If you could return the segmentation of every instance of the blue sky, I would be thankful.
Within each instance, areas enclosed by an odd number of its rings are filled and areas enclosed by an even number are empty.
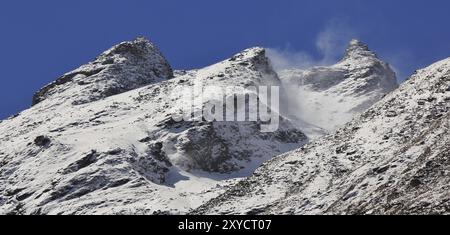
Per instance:
[[[150,38],[162,51],[175,69],[197,68],[219,61],[243,49],[254,46],[262,46],[295,53],[300,51],[320,60],[323,51],[317,49],[317,41],[325,34],[339,42],[355,37],[365,42],[384,59],[393,64],[403,78],[410,74],[416,69],[450,56],[450,2],[445,0],[376,1],[360,0],[271,0],[230,0],[222,1],[200,0],[155,0],[151,1],[137,0],[79,0],[75,1],[47,0],[34,1],[16,0],[0,1],[0,119],[29,107],[32,95],[36,90],[67,72],[91,60],[104,50],[119,42],[132,39],[140,35]]]

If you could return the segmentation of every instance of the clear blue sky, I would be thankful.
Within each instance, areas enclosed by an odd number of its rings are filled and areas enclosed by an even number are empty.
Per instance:
[[[0,2],[0,74],[1,78],[0,95],[0,119],[27,108],[30,105],[32,94],[42,86],[54,80],[59,76],[91,60],[104,50],[117,43],[141,35],[148,37],[162,50],[174,68],[196,68],[211,64],[248,47],[260,46],[306,52],[317,57],[321,57],[315,45],[318,35],[333,24],[339,25],[335,31],[349,31],[365,42],[383,58],[391,62],[401,73],[403,78],[416,69],[450,56],[450,2],[446,0],[417,0],[403,1],[381,0],[376,1],[360,0],[274,0],[270,1],[260,0],[178,0],[156,0],[148,1],[128,0],[124,1],[106,0],[82,0],[72,1],[50,0],[30,1],[20,0],[6,0]]]

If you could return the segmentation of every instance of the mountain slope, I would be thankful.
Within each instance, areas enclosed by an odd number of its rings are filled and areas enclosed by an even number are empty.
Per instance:
[[[301,129],[312,129],[314,134],[314,129],[321,129],[330,132],[350,121],[355,115],[365,111],[375,103],[381,99],[387,94],[396,89],[398,86],[395,73],[388,64],[382,61],[364,44],[357,40],[352,40],[349,44],[343,59],[334,65],[328,66],[316,67],[309,69],[293,69],[281,71],[279,73],[288,97],[288,101],[286,107],[286,112],[292,119],[297,120],[300,124]]]
[[[276,158],[266,163],[247,179],[240,182],[225,193],[202,206],[194,213],[211,214],[398,214],[450,214],[450,157],[450,59],[446,59],[419,71],[397,89],[360,116],[334,133],[307,145],[300,149]]]

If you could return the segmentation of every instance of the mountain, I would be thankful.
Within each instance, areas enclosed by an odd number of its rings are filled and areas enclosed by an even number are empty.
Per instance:
[[[249,178],[241,181],[221,195],[202,206],[194,213],[209,214],[450,214],[450,121],[450,59],[446,59],[419,71],[406,81],[396,90],[385,97],[365,112],[333,133],[317,140],[299,149],[273,159],[262,166]],[[348,59],[355,53],[350,53]]]
[[[285,107],[285,112],[291,119],[296,120],[302,130],[308,131],[307,133],[313,136],[321,135],[324,133],[330,132],[350,121],[356,115],[366,110],[389,93],[396,89],[398,86],[395,73],[388,64],[380,60],[375,53],[369,50],[368,46],[357,40],[352,40],[349,44],[343,59],[336,64],[329,66],[314,67],[309,69],[291,69],[279,71],[279,75],[285,89],[288,98]]]
[[[202,69],[187,71],[173,71],[168,62],[156,47],[146,39],[140,38],[133,41],[122,43],[106,51],[92,62],[64,75],[35,94],[31,108],[0,123],[0,214],[120,214],[185,213],[222,192],[224,183],[234,182],[236,178],[249,176],[263,162],[275,156],[297,148],[308,142],[307,137],[291,123],[289,119],[281,116],[278,131],[268,133],[261,131],[262,122],[208,122],[204,120],[175,122],[172,117],[176,111],[183,110],[195,114],[216,97],[212,96],[191,108],[186,107],[184,93],[198,87],[207,89],[212,86],[216,88],[242,87],[241,96],[252,93],[251,86],[275,85],[280,83],[278,76],[272,69],[263,48],[252,48],[237,54],[230,59]],[[226,99],[235,99],[229,95]]]
[[[292,190],[299,190],[287,180],[267,181],[252,181],[262,171],[266,177],[298,177],[297,172],[290,173],[276,164],[291,155],[278,156],[300,148],[315,138],[333,130],[380,99],[397,86],[394,74],[388,65],[380,60],[363,43],[352,41],[342,61],[330,67],[318,67],[307,70],[274,71],[264,49],[256,47],[245,50],[223,61],[205,68],[186,71],[172,69],[169,63],[155,45],[143,38],[113,46],[91,62],[62,76],[36,93],[32,101],[32,107],[11,118],[0,122],[0,204],[0,214],[185,214],[201,206],[201,211],[215,213],[213,201],[236,198],[226,196],[233,187],[256,184],[255,188],[246,188],[248,192],[259,189],[274,200],[281,197],[288,186]],[[223,105],[226,113],[245,112],[266,109],[278,128],[272,132],[263,131],[268,124],[267,120],[253,120],[248,117],[241,121],[225,121],[209,122],[206,118],[197,116],[207,110],[221,116],[219,110]],[[280,108],[275,100],[269,100],[261,94],[263,87],[280,87]],[[250,106],[250,97],[255,97],[261,104]],[[267,198],[254,197],[255,202],[266,204]],[[253,207],[252,201],[246,201],[241,209]],[[275,187],[267,191],[258,184]],[[230,108],[219,101],[237,105]],[[356,158],[360,152],[347,155]],[[271,97],[276,96],[276,91],[270,91]],[[331,120],[321,120],[322,114]],[[246,180],[258,168],[256,175]],[[351,150],[343,147],[345,153]],[[274,209],[273,213],[283,213]],[[315,106],[319,111],[312,112]],[[333,125],[322,125],[329,122]]]

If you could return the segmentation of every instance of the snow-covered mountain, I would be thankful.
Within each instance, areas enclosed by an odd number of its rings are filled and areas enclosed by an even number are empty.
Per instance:
[[[330,132],[350,121],[356,115],[366,110],[386,95],[398,87],[395,73],[388,64],[380,60],[373,52],[369,50],[368,46],[357,40],[352,40],[349,45],[342,60],[334,65],[328,66],[314,67],[310,69],[293,69],[278,71],[288,97],[284,108],[286,114],[299,123],[299,127],[312,136],[316,136],[322,132]]]
[[[276,158],[266,163],[250,177],[229,188],[225,193],[199,208],[195,213],[218,214],[450,214],[450,59],[446,59],[419,71],[397,89],[361,115],[335,132],[299,149]]]
[[[156,47],[147,40],[140,38],[134,41],[122,43],[105,52],[92,62],[64,75],[35,94],[32,107],[17,116],[0,122],[0,214],[11,213],[40,214],[125,213],[152,213],[159,212],[182,213],[194,208],[221,191],[221,185],[227,180],[250,175],[261,163],[275,156],[297,148],[307,142],[306,136],[287,119],[281,117],[280,128],[274,133],[261,133],[259,122],[176,122],[171,118],[175,110],[184,109],[182,92],[196,86],[211,86],[219,87],[238,86],[244,88],[250,86],[279,84],[279,78],[272,69],[263,48],[252,48],[244,51],[223,62],[198,70],[173,72],[169,64]],[[193,114],[203,107],[202,103],[192,109]]]
[[[381,108],[388,98],[335,134],[321,139],[301,148],[312,139],[334,130],[371,106],[397,87],[395,75],[387,64],[381,61],[363,43],[352,41],[343,59],[335,65],[304,70],[274,71],[263,48],[250,48],[235,55],[229,59],[201,69],[186,71],[174,71],[159,50],[146,39],[139,38],[133,41],[122,43],[106,51],[93,61],[65,75],[38,91],[34,96],[31,108],[0,123],[0,214],[132,214],[187,213],[197,208],[199,213],[316,213],[328,211],[284,208],[271,206],[293,196],[290,206],[295,207],[303,189],[308,200],[316,200],[308,193],[332,183],[351,172],[353,166],[365,164],[377,164],[376,159],[382,160],[401,145],[396,142],[408,129],[397,133],[395,129],[404,124],[399,118],[402,114],[389,102],[389,113]],[[274,132],[261,132],[262,121],[229,122],[185,121],[177,122],[173,120],[173,114],[182,111],[195,115],[216,98],[216,91],[230,87],[239,87],[240,97],[254,93],[253,86],[282,86],[281,93],[282,106],[279,113],[272,109],[280,118],[279,129]],[[406,104],[415,97],[407,98],[405,85],[393,95],[405,114],[417,106]],[[203,97],[203,101],[192,107],[186,104],[185,92],[195,88],[216,89],[206,94],[194,93],[192,99]],[[424,109],[443,102],[440,96],[435,99],[423,97],[416,103]],[[376,140],[368,130],[382,128],[376,135],[382,133],[385,145],[377,144],[370,147]],[[367,121],[371,117],[375,120],[378,116],[388,118],[388,125],[384,125],[385,119]],[[340,191],[332,192],[328,200],[332,200]],[[224,100],[233,100],[238,98],[228,95]],[[349,141],[354,134],[358,141]],[[352,177],[340,179],[350,181]]]

